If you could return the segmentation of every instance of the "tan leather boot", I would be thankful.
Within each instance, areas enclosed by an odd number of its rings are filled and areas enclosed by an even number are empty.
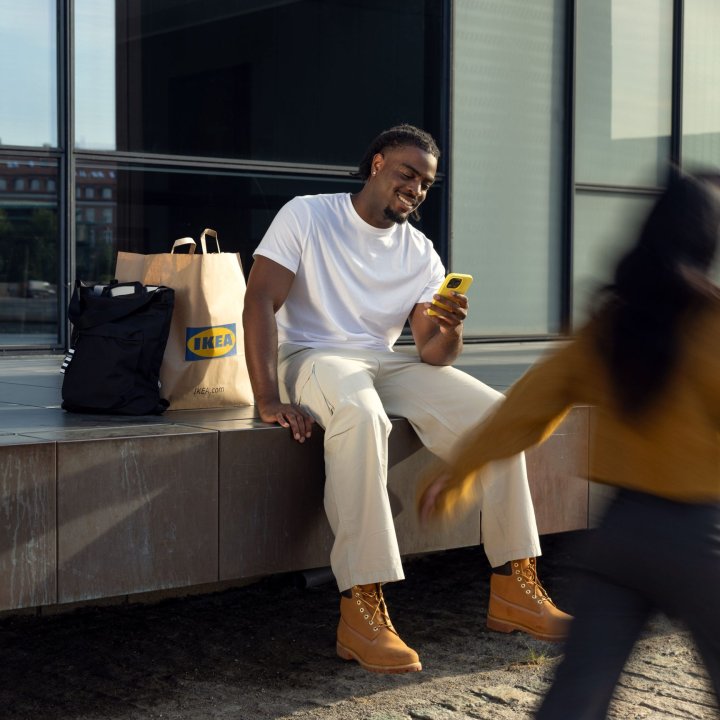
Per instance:
[[[511,561],[512,575],[491,574],[491,582],[487,624],[490,629],[507,633],[517,630],[527,633],[538,639],[553,641],[562,641],[567,634],[572,617],[557,608],[538,579],[535,558]]]
[[[341,596],[340,609],[340,619],[337,631],[337,655],[346,660],[355,660],[367,671],[382,673],[399,673],[420,671],[422,667],[417,653],[404,643],[391,623],[380,584],[352,586],[351,597]]]

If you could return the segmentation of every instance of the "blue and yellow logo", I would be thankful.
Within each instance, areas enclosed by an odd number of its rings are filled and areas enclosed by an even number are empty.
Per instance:
[[[206,327],[186,328],[186,347],[185,360],[190,361],[212,359],[237,355],[236,323]]]

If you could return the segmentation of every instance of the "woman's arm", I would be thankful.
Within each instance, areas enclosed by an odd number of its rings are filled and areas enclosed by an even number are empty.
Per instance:
[[[423,520],[456,513],[473,499],[475,476],[489,462],[513,456],[545,440],[559,425],[572,405],[583,400],[588,370],[581,344],[576,340],[537,364],[512,386],[506,397],[488,417],[471,430],[457,443],[449,467],[435,468],[426,479],[419,499],[418,510]]]

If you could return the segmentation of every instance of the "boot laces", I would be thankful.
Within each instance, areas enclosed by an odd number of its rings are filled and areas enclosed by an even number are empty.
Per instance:
[[[541,583],[537,575],[537,570],[535,558],[530,558],[527,566],[523,568],[519,562],[514,562],[515,570],[518,582],[520,582],[523,589],[528,585],[531,588],[526,590],[526,593],[531,594],[532,599],[537,600],[540,605],[546,601],[554,605],[549,595]]]
[[[361,598],[364,606],[360,611],[365,613],[365,619],[369,621],[369,624],[379,628],[386,627],[391,630],[395,631],[390,618],[382,591],[378,583],[371,591],[364,590],[362,586],[357,586],[357,590],[355,596]]]

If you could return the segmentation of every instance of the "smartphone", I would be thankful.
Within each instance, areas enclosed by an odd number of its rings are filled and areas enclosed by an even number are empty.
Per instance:
[[[465,295],[473,281],[473,277],[467,274],[453,273],[449,273],[445,278],[437,293],[441,295],[448,296],[455,292]],[[428,311],[428,315],[439,315],[431,307]],[[436,301],[432,301],[434,305],[449,309]]]

